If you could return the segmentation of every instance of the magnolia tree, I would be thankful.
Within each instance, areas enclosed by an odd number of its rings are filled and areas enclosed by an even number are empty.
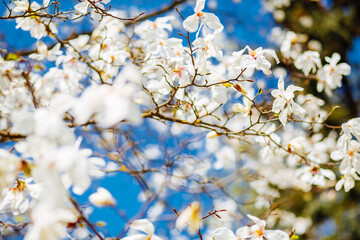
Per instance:
[[[29,51],[1,50],[0,65],[0,115],[0,138],[2,145],[0,151],[1,221],[1,238],[50,239],[147,239],[272,240],[305,239],[318,234],[310,231],[319,223],[311,216],[290,207],[294,194],[305,204],[318,208],[336,200],[338,195],[353,191],[360,172],[360,118],[342,119],[343,125],[329,124],[328,119],[336,112],[342,112],[335,106],[330,106],[320,97],[331,97],[342,84],[342,78],[352,71],[336,51],[324,56],[319,53],[322,42],[309,39],[305,34],[278,28],[272,30],[272,35],[278,45],[279,49],[268,49],[257,46],[234,47],[226,37],[225,29],[215,12],[208,12],[205,0],[188,3],[194,10],[190,13],[184,10],[184,0],[176,0],[158,11],[132,15],[112,8],[108,0],[86,0],[76,2],[65,11],[60,1],[46,0],[42,2],[19,0],[4,3],[8,11],[0,18],[16,22],[16,28],[30,32],[31,37],[37,40],[35,48]],[[139,204],[129,205],[121,204],[121,200],[128,197],[126,192],[118,188],[102,186],[102,181],[113,178],[114,183],[128,178],[113,176],[131,176],[129,184],[137,190]],[[92,219],[92,211],[105,211],[110,210],[123,220],[116,223],[116,234],[106,228],[112,223]],[[83,19],[92,24],[92,31],[63,37],[62,28]],[[278,9],[291,1],[266,1],[267,8],[278,18],[282,16]],[[322,201],[316,205],[310,199],[321,195]],[[135,208],[135,214],[128,214],[130,208]],[[314,85],[314,91],[307,90]]]

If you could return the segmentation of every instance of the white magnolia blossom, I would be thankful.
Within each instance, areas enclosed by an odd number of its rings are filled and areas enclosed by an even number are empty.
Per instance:
[[[360,180],[360,178],[353,168],[348,171],[343,172],[343,174],[341,178],[337,183],[334,188],[338,191],[343,187],[346,193],[347,192],[351,190],[351,189],[355,187],[355,180]]]
[[[320,166],[314,164],[313,166],[305,166],[297,170],[296,173],[297,176],[300,177],[301,181],[310,185],[314,185],[325,186],[327,179],[330,180],[335,180],[336,178],[335,173],[328,169],[323,169],[319,167]]]
[[[76,10],[82,14],[86,14],[90,6],[91,10],[91,16],[94,20],[99,21],[101,20],[102,16],[101,14],[94,10],[92,5],[86,0],[81,0],[80,3],[79,3],[74,6],[75,10]],[[111,0],[103,0],[99,1],[93,2],[96,7],[97,7],[104,10],[106,8],[102,5],[104,4],[108,4]]]
[[[229,228],[223,227],[214,230],[212,235],[215,240],[236,240],[240,239],[259,240],[267,239],[268,240],[286,240],[290,239],[288,234],[282,231],[278,230],[265,230],[266,222],[265,220],[261,220],[254,216],[248,214],[247,217],[251,219],[255,224],[250,227],[246,226],[242,227],[237,230],[235,235]]]
[[[214,34],[220,33],[223,29],[224,28],[220,21],[218,17],[212,13],[210,13],[202,12],[205,6],[205,0],[197,0],[196,2],[196,6],[194,9],[194,14],[186,18],[183,23],[183,26],[187,31],[192,32],[200,31],[203,26],[205,25],[210,28],[214,30]],[[199,28],[199,24],[200,22],[200,26]]]
[[[10,213],[16,215],[24,214],[29,208],[31,199],[29,197],[36,199],[39,195],[41,190],[41,184],[35,183],[31,183],[33,180],[30,178],[24,180],[22,179],[16,181],[16,185],[12,188],[4,188],[2,192],[3,199],[0,203],[0,213]]]
[[[318,92],[322,92],[324,89],[325,93],[329,96],[333,96],[331,90],[335,90],[334,89],[342,86],[342,82],[341,81],[344,75],[345,76],[350,75],[351,70],[350,66],[346,63],[342,63],[338,64],[341,58],[339,53],[333,53],[332,57],[325,57],[325,61],[329,64],[324,65],[317,73],[318,80],[317,89]]]
[[[156,240],[161,240],[161,238],[154,234],[155,230],[154,226],[149,220],[145,219],[134,220],[130,225],[130,228],[134,230],[137,230],[145,233],[146,234],[138,233],[140,234],[136,234],[123,238],[120,239],[124,240],[149,240],[147,239]]]
[[[308,76],[310,72],[314,73],[316,72],[316,68],[320,68],[321,66],[321,62],[320,55],[318,52],[314,51],[305,51],[302,55],[298,56],[295,61],[294,64],[297,69],[301,69],[304,72],[305,76]]]
[[[35,38],[40,39],[48,35],[54,34],[58,33],[56,26],[53,22],[51,22],[48,20],[35,16],[31,18],[29,17],[24,17],[16,18],[16,22],[17,24],[16,28],[20,28],[25,31],[30,31],[31,36]],[[15,1],[16,7],[14,8],[14,12],[27,12],[30,8],[30,11],[38,11],[41,7],[37,2],[33,1],[32,1],[30,7],[28,0],[22,0],[20,1]],[[44,7],[48,4],[47,0],[44,1]],[[48,29],[45,28],[48,27]]]
[[[268,75],[271,74],[271,64],[267,59],[265,56],[266,55],[270,56],[276,60],[276,64],[280,62],[274,50],[270,49],[263,49],[262,47],[256,48],[258,49],[253,50],[248,46],[245,47],[245,48],[240,51],[236,52],[235,51],[232,55],[236,57],[237,59],[234,65],[234,68],[242,70],[248,68],[262,70],[264,74]],[[247,50],[248,54],[243,55],[245,50]]]
[[[242,116],[245,117],[246,117],[252,114],[251,108],[252,108],[253,103],[247,98],[243,98],[243,101],[244,105],[243,105],[240,103],[236,103],[232,105],[232,111],[240,113],[242,113]]]
[[[200,215],[201,207],[199,202],[192,202],[186,209],[181,212],[176,221],[175,225],[177,229],[182,230],[186,227],[188,226],[190,227],[190,231],[194,234],[195,230],[199,229],[201,223],[201,219]]]
[[[331,158],[336,161],[341,161],[339,168],[340,172],[342,175],[341,179],[336,184],[335,188],[338,192],[343,186],[346,192],[347,192],[355,186],[355,180],[360,180],[359,176],[360,170],[360,142],[359,144],[360,136],[360,118],[354,118],[343,124],[342,125],[343,135],[338,139],[337,146],[337,150],[331,152]]]
[[[272,91],[271,93],[273,97],[275,97],[273,104],[272,110],[276,113],[280,113],[279,115],[279,119],[281,123],[285,126],[287,121],[287,116],[292,113],[293,113],[301,118],[303,118],[305,113],[305,111],[299,104],[295,103],[293,99],[294,99],[295,95],[294,94],[295,91],[301,91],[304,89],[298,86],[290,85],[285,89],[284,86],[284,80],[281,76],[278,82],[278,89]]]
[[[29,55],[29,57],[38,61],[40,61],[46,58],[46,59],[50,61],[54,61],[58,58],[56,57],[62,54],[62,52],[60,49],[60,43],[56,44],[51,50],[48,50],[46,44],[39,40],[36,44],[38,53],[34,53]]]
[[[96,192],[90,195],[89,197],[89,201],[96,206],[100,207],[105,206],[114,206],[116,205],[116,201],[109,191],[107,189],[100,187],[99,187]]]

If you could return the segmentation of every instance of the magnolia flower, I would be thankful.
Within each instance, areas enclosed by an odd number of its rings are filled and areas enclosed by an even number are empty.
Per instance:
[[[255,224],[249,228],[250,232],[249,240],[261,240],[265,239],[270,240],[288,240],[289,238],[288,234],[282,231],[278,230],[265,230],[266,222],[265,220],[261,220],[258,218],[249,214],[246,216],[251,219]],[[244,228],[243,232],[245,232],[244,230],[248,227],[242,227]]]
[[[25,240],[52,240],[63,239],[68,236],[67,229],[67,225],[70,223],[75,223],[78,219],[77,215],[71,209],[64,207],[52,208],[50,203],[44,203],[42,204],[38,204],[36,208],[31,215],[32,222],[26,235],[25,236]]]
[[[225,227],[222,227],[215,229],[212,234],[213,239],[216,240],[238,240],[240,236],[236,236],[229,228]]]
[[[338,87],[341,87],[342,83],[341,82],[343,75],[345,76],[350,75],[351,69],[351,67],[346,63],[342,63],[338,64],[341,58],[339,53],[333,53],[332,57],[325,57],[325,61],[329,63],[323,66],[323,68],[319,69],[317,76],[319,80],[317,86],[317,91],[322,92],[325,88],[325,92],[328,96],[332,96],[331,90],[332,90]]]
[[[236,232],[236,236],[230,229],[223,227],[216,229],[213,233],[213,240],[236,240],[240,239],[253,240],[289,240],[289,235],[284,232],[280,230],[265,230],[266,222],[265,220],[261,220],[258,218],[249,214],[246,216],[251,219],[255,224],[250,227],[246,226],[239,228]]]
[[[252,103],[249,99],[245,98],[243,99],[244,105],[240,104],[242,103],[236,103],[233,105],[232,106],[232,111],[235,112],[242,113],[242,117],[246,117],[252,114],[251,107],[252,107]]]
[[[89,201],[96,206],[100,207],[107,206],[114,206],[116,205],[116,201],[108,190],[104,188],[100,187],[99,187],[96,192],[90,195],[89,197]]]
[[[298,37],[297,37],[296,33],[292,32],[293,31],[288,31],[285,36],[285,38],[281,45],[280,51],[281,50],[282,54],[283,53],[290,51],[293,44],[294,44],[298,41]]]
[[[305,115],[305,111],[299,104],[295,103],[293,99],[294,97],[294,92],[297,91],[301,91],[304,89],[302,88],[297,86],[291,85],[286,88],[286,91],[284,88],[284,82],[283,77],[280,77],[280,78],[278,82],[278,89],[274,90],[271,92],[272,96],[276,98],[274,102],[273,103],[272,111],[276,113],[280,113],[279,118],[280,122],[285,126],[287,121],[287,115],[293,113],[301,118]]]
[[[173,28],[171,23],[169,22],[175,19],[175,17],[173,16],[164,16],[166,17],[161,17],[157,18],[153,21],[146,20],[135,27],[135,33],[141,37],[143,39],[145,39],[151,42],[151,40],[162,39],[167,39],[168,35],[167,31],[171,32]]]
[[[75,118],[77,124],[85,124],[92,116],[98,124],[103,127],[109,127],[114,125],[125,119],[134,122],[141,122],[140,113],[137,106],[130,100],[131,94],[134,90],[128,86],[120,87],[106,85],[93,85],[85,90],[77,102],[72,109],[74,114]]]
[[[214,169],[219,170],[225,170],[232,169],[236,168],[236,154],[234,150],[229,146],[225,146],[223,147],[215,153],[216,161],[213,166],[214,166]]]
[[[222,86],[213,86],[211,87],[212,97],[213,99],[216,103],[221,104],[225,104],[228,100],[226,88]]]
[[[213,139],[219,136],[219,135],[216,131],[212,131],[208,133],[207,133],[206,137],[210,139]]]
[[[205,0],[197,0],[196,5],[194,9],[195,14],[192,15],[186,18],[183,23],[183,27],[188,31],[191,32],[195,32],[199,29],[200,30],[204,24],[208,27],[214,30],[215,30],[215,34],[219,33],[223,30],[223,26],[220,22],[219,18],[212,13],[206,13],[201,11],[204,9],[205,4]],[[200,28],[199,25],[199,21],[200,23]]]
[[[2,194],[3,198],[0,204],[0,213],[7,213],[9,212],[14,215],[19,215],[24,213],[28,210],[30,202],[29,197],[37,198],[41,189],[39,184],[31,184],[32,179],[30,178],[23,180],[16,180],[16,186],[12,188],[7,188],[3,189]]]
[[[355,140],[351,140],[346,143],[347,144],[342,144],[340,140],[337,145],[340,149],[336,150],[331,153],[331,158],[336,161],[342,160],[341,161],[339,168],[340,172],[342,173],[349,172],[353,167],[356,171],[360,172],[360,143]]]
[[[321,66],[321,62],[319,52],[313,51],[305,51],[303,54],[296,58],[294,64],[297,69],[301,69],[303,71],[306,76],[308,76],[310,72],[316,73],[316,67],[320,68]]]
[[[83,14],[86,14],[90,5],[89,1],[85,0],[81,0],[81,2],[75,5],[74,8],[79,12]],[[91,16],[94,20],[98,21],[101,20],[102,16],[101,14],[95,11],[93,10],[95,9],[91,9]],[[109,0],[103,0],[99,1],[95,1],[94,3],[96,6],[97,7],[101,9],[104,9],[104,6],[101,4],[107,4],[111,1]]]
[[[16,18],[16,22],[17,24],[16,29],[21,28],[22,30],[29,31],[32,37],[39,39],[46,36],[50,33],[56,34],[58,32],[55,23],[43,19],[35,15],[30,18],[31,17],[22,17]],[[14,12],[20,12],[24,11],[25,12],[29,10],[30,8],[30,11],[40,11],[41,6],[36,2],[34,0],[29,7],[29,2],[26,0],[22,0],[24,1],[15,1],[15,5],[16,3],[17,7],[15,7]],[[45,4],[48,2],[45,0],[44,3]],[[37,12],[40,13],[42,12]]]
[[[245,48],[240,51],[232,53],[233,56],[237,57],[237,59],[234,65],[234,68],[242,70],[246,68],[258,69],[263,71],[263,73],[267,75],[271,74],[271,63],[266,59],[265,55],[269,55],[275,59],[277,64],[278,63],[280,62],[274,50],[268,49],[262,49],[262,47],[256,48],[258,49],[253,50],[248,46],[245,47]],[[243,54],[246,49],[249,53],[247,55],[243,55]]]
[[[210,34],[203,38],[198,38],[193,42],[194,48],[195,50],[196,48],[196,59],[195,63],[200,73],[206,74],[208,72],[207,67],[207,59],[210,57],[214,57],[218,59],[219,59],[223,56],[223,52],[221,51],[222,45],[213,41],[215,36]]]
[[[36,46],[37,44],[37,49],[38,53],[34,53],[29,55],[29,57],[38,61],[40,61],[46,58],[50,61],[54,61],[58,58],[56,57],[62,54],[62,52],[60,49],[60,43],[56,44],[51,50],[48,50],[47,46],[41,41],[37,41]]]
[[[130,228],[136,230],[142,231],[143,232],[147,234],[134,234],[134,235],[123,238],[121,239],[124,240],[161,240],[161,238],[154,234],[155,230],[154,226],[153,225],[149,220],[145,219],[139,219],[141,220],[136,220],[131,223]]]
[[[317,165],[313,164],[312,166],[305,166],[299,169],[297,169],[296,174],[300,179],[302,181],[308,184],[313,185],[325,186],[326,180],[326,179],[335,180],[336,178],[335,173],[328,169],[323,169],[321,168]]]
[[[198,202],[193,202],[184,210],[181,213],[178,217],[176,222],[175,225],[177,229],[182,230],[187,226],[190,226],[191,232],[193,232],[200,227],[201,220],[200,213],[200,203]]]
[[[25,12],[29,10],[29,4],[28,0],[21,0],[19,1],[15,1],[13,2],[17,5],[16,6],[13,10],[15,12]]]
[[[167,59],[171,59],[175,54],[173,50],[173,48],[178,48],[182,47],[182,40],[177,38],[172,38],[166,39],[156,38],[154,41],[147,46],[147,49],[151,54],[156,55],[160,54],[163,58]]]
[[[343,174],[341,178],[337,183],[335,186],[336,191],[339,191],[343,186],[346,193],[347,192],[355,186],[355,180],[360,180],[360,178],[357,173],[356,173],[354,169],[350,169],[350,170],[344,173]]]

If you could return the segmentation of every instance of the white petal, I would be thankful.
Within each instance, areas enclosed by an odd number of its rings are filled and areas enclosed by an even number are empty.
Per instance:
[[[155,230],[153,225],[149,220],[145,219],[138,219],[140,220],[135,220],[135,221],[131,223],[130,227],[133,229],[139,230],[144,232],[148,234],[148,235],[152,235],[153,234]]]
[[[273,57],[276,61],[277,64],[281,63],[280,62],[278,57],[277,56],[275,51],[271,49],[267,49],[262,51],[267,54],[268,54]]]
[[[282,123],[284,127],[285,127],[285,126],[287,122],[288,108],[286,108],[280,113],[279,118],[280,122]]]
[[[199,12],[204,9],[205,4],[205,0],[197,0],[195,10],[194,8],[195,13]]]
[[[282,231],[278,230],[267,230],[266,233],[266,239],[275,240],[289,240],[289,235]]]
[[[214,230],[212,235],[215,240],[236,240],[236,238],[234,234],[231,230],[226,227],[221,227]]]
[[[335,180],[336,176],[335,173],[328,169],[320,169],[320,171],[321,175],[322,175],[331,180]]]
[[[215,33],[220,33],[223,29],[224,28],[222,24],[220,22],[219,18],[212,13],[203,13],[204,19],[205,24],[210,28],[215,30]]]
[[[79,12],[83,14],[87,14],[85,13],[87,12],[89,3],[87,1],[83,1],[85,2],[82,2],[74,6],[75,9]]]
[[[199,22],[198,16],[195,14],[192,15],[185,19],[183,23],[183,27],[189,32],[196,32],[198,28]]]
[[[294,102],[292,104],[293,109],[293,113],[301,118],[301,119],[304,118],[305,112],[305,110],[298,104]]]
[[[344,179],[343,178],[341,179],[336,183],[335,188],[336,191],[339,191],[342,187],[344,183]]]
[[[337,71],[342,75],[346,75],[344,76],[350,75],[351,71],[351,67],[346,63],[341,63],[337,66]]]
[[[284,90],[284,80],[282,75],[279,79],[278,84],[278,89],[280,90]]]
[[[344,188],[346,192],[347,192],[355,186],[355,182],[353,178],[349,177],[345,177],[344,180]]]
[[[332,152],[331,155],[330,155],[333,160],[338,161],[344,158],[345,157],[343,151],[339,150],[336,150]]]

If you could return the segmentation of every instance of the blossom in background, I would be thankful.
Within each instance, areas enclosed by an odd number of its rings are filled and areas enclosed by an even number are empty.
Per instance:
[[[45,19],[41,19],[41,18],[35,15],[31,17],[22,17],[16,18],[16,22],[17,24],[16,29],[20,28],[25,31],[30,31],[31,36],[35,38],[40,39],[45,36],[54,34],[58,33],[55,23]],[[30,12],[35,11],[39,11],[40,8],[42,8],[37,2],[33,1],[29,7],[29,3],[27,0],[23,0],[21,1],[15,1],[16,7],[14,8],[14,12],[26,12],[30,10]],[[46,6],[48,5],[48,0],[44,0],[43,4]],[[38,12],[42,14],[42,11]]]
[[[233,67],[240,70],[247,69],[247,68],[256,69],[262,70],[264,74],[268,75],[271,74],[271,64],[264,55],[268,55],[275,59],[275,60],[277,64],[280,62],[274,50],[270,49],[263,49],[262,47],[256,48],[258,49],[253,50],[248,46],[245,47],[245,48],[237,52],[234,52],[232,55],[236,57],[236,61]],[[246,49],[249,53],[244,55]]]
[[[157,39],[167,39],[168,37],[168,33],[167,31],[171,32],[173,29],[173,27],[171,23],[175,18],[174,16],[164,16],[166,17],[161,17],[157,18],[153,21],[151,21],[147,20],[139,24],[135,29],[135,33],[141,37],[142,39],[146,39],[150,42]]]
[[[290,85],[286,88],[286,91],[284,88],[284,80],[281,76],[278,82],[278,89],[273,90],[271,93],[274,98],[275,96],[275,100],[273,103],[272,111],[276,113],[280,113],[279,115],[279,119],[281,123],[285,126],[287,121],[287,116],[292,113],[293,113],[301,118],[303,118],[305,111],[299,104],[295,103],[293,99],[294,99],[295,95],[294,94],[295,91],[301,91],[304,89],[298,86]]]
[[[91,8],[91,16],[94,20],[99,21],[101,20],[102,16],[102,15],[94,10],[92,5],[86,0],[81,0],[80,3],[79,3],[74,6],[75,10],[76,10],[82,14],[86,14],[90,5]],[[105,10],[104,9],[106,8],[102,5],[105,4],[107,4],[111,1],[109,0],[103,0],[99,1],[94,1],[94,4],[97,8]]]
[[[321,63],[320,56],[319,52],[313,51],[305,51],[304,53],[297,57],[294,63],[294,64],[297,69],[300,69],[304,72],[305,76],[308,76],[310,72],[315,73],[316,71],[316,67],[319,68],[321,67]]]
[[[240,239],[253,240],[289,240],[289,235],[282,231],[278,230],[265,230],[266,225],[266,221],[258,218],[249,214],[246,216],[251,219],[255,224],[251,226],[245,226],[238,229],[235,234],[229,229],[225,227],[218,228],[214,230],[212,235],[215,240],[236,240]]]
[[[237,230],[240,232],[245,232],[249,230],[250,236],[249,235],[249,240],[263,240],[264,238],[270,240],[285,240],[289,239],[289,235],[284,232],[279,230],[265,230],[266,222],[265,220],[262,220],[256,217],[249,214],[246,216],[251,219],[255,224],[250,227],[246,227],[246,226],[240,229],[245,229],[241,231]]]
[[[336,178],[335,174],[331,170],[327,169],[320,168],[318,165],[314,164],[310,165],[312,166],[305,166],[301,168],[297,169],[296,174],[300,179],[302,181],[307,184],[312,185],[325,186],[326,182],[327,179],[331,180],[335,180]]]
[[[346,172],[350,172],[350,169],[354,168],[356,172],[360,172],[360,144],[358,141],[354,140],[350,140],[345,144],[338,143],[338,150],[333,151],[331,154],[331,158],[336,161],[341,161],[339,168],[340,172],[342,173]]]
[[[60,43],[56,44],[51,50],[48,50],[47,46],[41,41],[37,41],[36,45],[37,47],[37,53],[30,54],[29,57],[38,61],[40,61],[46,58],[46,59],[50,61],[54,61],[58,58],[56,57],[62,54],[62,52],[60,49]]]
[[[354,188],[355,184],[355,180],[360,180],[360,178],[354,169],[347,169],[343,174],[340,180],[336,183],[335,188],[338,191],[343,187],[345,191],[346,192],[350,191],[350,189]]]
[[[282,43],[280,49],[283,54],[289,52],[290,52],[291,48],[298,40],[297,34],[292,31],[288,31],[285,36],[285,38]]]
[[[325,93],[329,96],[333,96],[331,90],[333,90],[338,87],[341,87],[342,85],[341,81],[343,76],[345,76],[350,75],[351,71],[351,67],[346,63],[342,63],[338,64],[341,58],[340,54],[335,52],[336,53],[333,53],[331,58],[329,57],[325,57],[325,61],[329,64],[324,65],[323,68],[319,69],[317,73],[318,80],[317,89],[318,92],[322,92],[324,89]]]
[[[199,202],[192,202],[186,209],[181,212],[176,221],[175,225],[178,230],[182,230],[187,226],[189,226],[192,233],[197,229],[199,229],[201,221],[200,211],[201,211]]]
[[[243,105],[240,103],[236,103],[232,105],[232,110],[233,112],[242,113],[242,117],[246,117],[251,115],[252,114],[251,110],[252,106],[253,103],[247,98],[243,98],[243,101],[244,105]]]
[[[90,195],[89,197],[89,201],[96,206],[100,207],[107,206],[114,206],[116,205],[116,201],[109,191],[107,189],[100,187],[99,187],[96,192]]]
[[[161,238],[154,234],[155,230],[154,226],[149,220],[145,219],[139,219],[141,220],[136,220],[131,223],[130,225],[130,229],[135,230],[141,231],[145,233],[146,234],[138,233],[140,234],[135,234],[121,239],[124,240],[161,240]]]
[[[4,189],[4,188],[8,187],[15,181],[17,173],[20,171],[21,166],[21,162],[20,158],[3,149],[0,149],[0,189]]]

